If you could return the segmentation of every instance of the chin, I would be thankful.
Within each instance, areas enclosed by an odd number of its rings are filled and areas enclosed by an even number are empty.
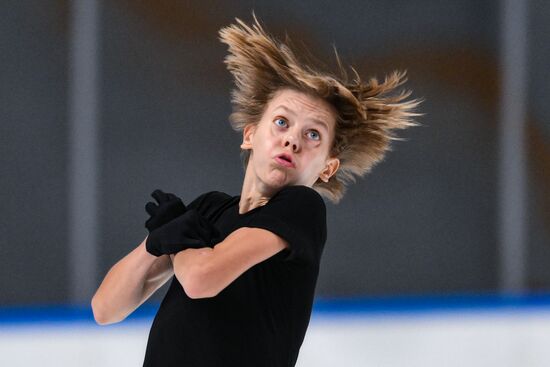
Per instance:
[[[283,187],[290,186],[293,184],[289,182],[284,181],[286,182],[275,182],[270,185],[274,190],[275,191],[277,191],[283,188]]]
[[[264,182],[270,186],[276,187],[280,187],[287,186],[291,181],[291,177],[287,174],[283,172],[276,170],[268,172],[266,179]]]

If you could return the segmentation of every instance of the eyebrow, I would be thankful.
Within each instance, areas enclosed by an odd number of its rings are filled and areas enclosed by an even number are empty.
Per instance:
[[[310,120],[319,125],[321,125],[325,128],[327,132],[330,131],[330,130],[327,123],[325,121],[314,118],[311,118]],[[278,109],[283,109],[289,113],[295,115],[294,111],[290,109],[283,105],[279,105],[272,111],[274,111]]]

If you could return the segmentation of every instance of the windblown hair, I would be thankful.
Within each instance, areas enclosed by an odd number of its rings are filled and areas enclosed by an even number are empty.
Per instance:
[[[289,47],[290,41],[287,36],[287,44],[281,42],[266,33],[253,13],[254,21],[252,28],[237,18],[237,23],[223,28],[219,32],[220,40],[229,46],[229,52],[224,61],[234,78],[236,88],[232,90],[232,99],[233,111],[229,118],[233,129],[241,133],[246,125],[259,123],[268,103],[279,89],[290,88],[322,99],[334,107],[337,112],[335,135],[328,155],[340,159],[340,167],[327,183],[319,179],[312,185],[316,191],[336,204],[341,200],[346,190],[346,185],[356,180],[355,176],[363,176],[384,158],[386,151],[391,150],[390,140],[404,140],[394,135],[394,130],[420,125],[411,119],[421,114],[413,112],[421,100],[405,100],[411,95],[410,90],[394,94],[395,89],[406,81],[405,72],[395,71],[385,78],[384,83],[379,83],[375,77],[364,83],[355,69],[351,67],[355,77],[351,82],[336,52],[336,59],[341,77],[337,77],[330,73],[318,71],[298,60],[296,53]],[[245,171],[250,155],[250,150],[242,150],[241,155]]]

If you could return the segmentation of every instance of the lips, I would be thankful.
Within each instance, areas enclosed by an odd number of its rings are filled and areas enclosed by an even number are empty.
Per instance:
[[[287,161],[292,163],[292,157],[289,155],[284,153],[280,155],[279,154],[278,158],[281,158]]]
[[[280,164],[286,167],[290,167],[294,168],[295,166],[293,162],[291,161],[291,157],[287,155],[283,154],[276,157],[275,160]]]

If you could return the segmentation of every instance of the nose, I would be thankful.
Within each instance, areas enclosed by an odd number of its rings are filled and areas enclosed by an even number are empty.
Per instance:
[[[285,136],[284,141],[284,146],[286,147],[290,146],[291,147],[293,152],[294,152],[298,151],[300,147],[299,144],[299,139],[296,139],[292,133],[290,132]]]

